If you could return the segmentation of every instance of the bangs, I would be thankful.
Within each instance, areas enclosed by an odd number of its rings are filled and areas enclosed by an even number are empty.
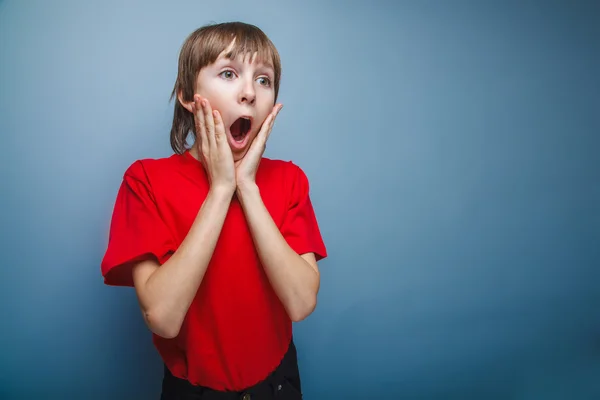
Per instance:
[[[247,54],[257,54],[255,61],[260,62],[273,68],[274,68],[274,52],[270,42],[266,42],[260,38],[245,38],[241,40],[236,39],[239,37],[234,37],[233,42],[228,43],[228,46],[222,51],[229,50],[224,55],[226,58],[235,59],[239,56],[244,56]]]
[[[270,66],[274,69],[280,66],[279,56],[274,46],[268,37],[259,29],[251,25],[234,23],[225,25],[216,25],[209,27],[205,33],[204,38],[200,39],[201,42],[199,46],[194,46],[198,51],[198,56],[196,65],[205,66],[214,63],[222,53],[225,58],[234,59],[238,57],[256,53],[256,61],[263,63]]]

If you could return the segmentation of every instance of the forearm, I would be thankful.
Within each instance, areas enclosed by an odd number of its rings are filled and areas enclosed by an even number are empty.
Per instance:
[[[144,286],[144,296],[145,308],[150,316],[154,316],[154,321],[161,326],[163,331],[170,332],[169,337],[177,335],[191,303],[197,292],[213,254],[232,198],[232,191],[215,189],[210,191],[200,209],[187,235],[177,250],[164,265],[154,271],[147,280]]]
[[[238,186],[237,194],[243,209],[261,262],[275,292],[278,296],[292,320],[298,321],[307,317],[315,309],[320,279],[318,272],[289,246],[271,217],[262,200],[258,187],[254,184]]]

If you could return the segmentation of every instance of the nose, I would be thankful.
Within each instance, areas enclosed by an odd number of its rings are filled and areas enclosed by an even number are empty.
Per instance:
[[[239,98],[240,99],[238,99],[240,103],[245,104],[254,105],[256,99],[256,95],[254,87],[254,81],[250,80],[244,83],[240,91]]]

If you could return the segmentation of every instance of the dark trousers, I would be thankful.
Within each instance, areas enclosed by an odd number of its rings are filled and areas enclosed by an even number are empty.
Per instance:
[[[300,376],[299,374],[296,349],[292,339],[288,350],[279,366],[264,380],[253,386],[241,391],[219,391],[205,387],[192,385],[189,381],[173,376],[166,366],[162,386],[161,400],[275,400],[302,400]]]

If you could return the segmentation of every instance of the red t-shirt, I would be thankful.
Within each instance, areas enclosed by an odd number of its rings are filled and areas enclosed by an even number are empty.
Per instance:
[[[229,208],[220,236],[203,280],[189,309],[178,336],[172,339],[165,339],[153,334],[154,344],[171,372],[176,376],[188,380],[192,383],[220,390],[240,390],[253,385],[265,378],[275,369],[287,350],[292,334],[292,322],[271,286],[260,262],[240,202],[234,197]],[[138,160],[128,168],[118,193],[111,223],[108,247],[101,264],[101,269],[106,285],[132,286],[131,266],[133,262],[154,256],[161,265],[175,252],[186,236],[209,190],[209,182],[201,163],[186,151],[183,155],[173,155],[167,158]],[[309,183],[303,171],[293,163],[263,158],[257,172],[256,179],[264,204],[289,245],[299,254],[314,252],[318,261],[326,256],[326,251],[309,196]]]

